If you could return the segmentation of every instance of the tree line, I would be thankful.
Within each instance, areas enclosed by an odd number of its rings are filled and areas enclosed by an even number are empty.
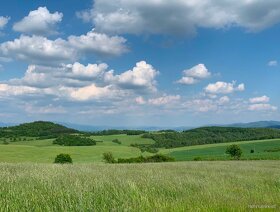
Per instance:
[[[280,138],[280,130],[276,129],[260,128],[245,128],[223,127],[204,127],[186,131],[180,132],[160,132],[146,133],[141,136],[144,138],[148,138],[152,139],[156,142],[150,145],[151,148],[172,148],[186,146],[199,145],[206,144],[221,143],[241,141],[256,140],[271,139]]]

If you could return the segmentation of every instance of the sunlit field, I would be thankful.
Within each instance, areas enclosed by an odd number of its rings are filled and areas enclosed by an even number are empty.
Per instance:
[[[111,135],[109,136],[92,136],[91,138],[101,142],[97,142],[97,146],[61,146],[52,144],[53,139],[39,140],[33,140],[36,138],[28,138],[24,141],[11,142],[7,145],[3,144],[0,139],[0,162],[25,162],[48,163],[52,163],[56,155],[62,153],[70,154],[74,161],[74,163],[79,163],[102,162],[102,154],[105,152],[112,152],[116,158],[124,158],[137,157],[141,155],[145,156],[153,154],[146,152],[142,152],[137,148],[129,146],[132,144],[152,144],[154,141],[150,139],[141,138],[141,135]],[[225,152],[226,147],[233,143],[222,143],[218,144],[214,144],[190,146],[168,149],[160,148],[159,153],[173,157],[178,161],[193,160],[198,157],[202,160],[228,160],[231,158]],[[280,151],[268,152],[266,150],[274,149],[280,147],[280,139],[273,139],[271,140],[250,141],[234,142],[234,143],[240,145],[243,151],[241,159],[246,160],[250,159],[265,160],[280,160]],[[121,143],[120,145],[111,141],[117,138]],[[255,153],[249,153],[253,149]]]
[[[104,164],[95,164],[63,165],[26,163],[20,164],[0,163],[0,190],[1,196],[0,201],[1,211],[200,211],[246,211],[252,207],[270,207],[274,210],[280,209],[280,169],[278,161],[228,161],[202,162],[183,162],[152,164],[118,164],[114,165]]]

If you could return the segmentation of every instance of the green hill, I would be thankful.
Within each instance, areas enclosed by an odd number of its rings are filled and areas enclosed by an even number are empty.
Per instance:
[[[152,133],[144,134],[143,137],[152,139],[156,142],[149,147],[162,148],[173,148],[177,147],[197,145],[217,143],[221,143],[241,141],[257,140],[268,139],[280,138],[280,130],[276,129],[260,128],[245,128],[223,127],[202,127],[204,128],[199,128],[185,131],[181,132],[174,132]]]
[[[33,137],[54,138],[60,135],[65,134],[76,133],[79,131],[72,129],[68,128],[64,126],[50,122],[40,121],[35,121],[37,122],[27,123],[21,124],[17,126],[7,127],[0,128],[0,137],[16,137],[20,136]]]

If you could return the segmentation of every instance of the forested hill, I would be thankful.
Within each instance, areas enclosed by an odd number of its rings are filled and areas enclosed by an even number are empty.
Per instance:
[[[204,128],[199,128],[185,131],[181,132],[174,132],[148,133],[143,135],[143,137],[152,139],[156,142],[151,147],[161,148],[160,147],[170,148],[186,146],[207,144],[218,143],[241,141],[258,140],[267,139],[280,138],[280,129],[256,128],[245,128],[223,127],[202,127]]]
[[[62,134],[66,134],[75,133],[79,132],[79,131],[72,129],[66,127],[61,125],[50,122],[40,121],[35,121],[37,122],[27,123],[21,124],[17,126],[8,127],[4,127],[0,128],[0,137],[15,137],[19,136],[36,137],[53,138],[58,136]]]

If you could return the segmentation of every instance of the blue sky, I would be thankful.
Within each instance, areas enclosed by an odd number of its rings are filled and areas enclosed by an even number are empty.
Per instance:
[[[279,39],[280,31],[280,3],[275,0],[261,1],[257,0],[245,1],[193,1],[179,0],[175,1],[153,0],[146,2],[135,0],[57,1],[33,1],[28,3],[17,0],[12,0],[0,6],[0,122],[24,122],[36,120],[45,120],[95,125],[124,126],[195,126],[207,124],[218,124],[264,120],[280,120],[280,89],[279,85],[280,73]]]

